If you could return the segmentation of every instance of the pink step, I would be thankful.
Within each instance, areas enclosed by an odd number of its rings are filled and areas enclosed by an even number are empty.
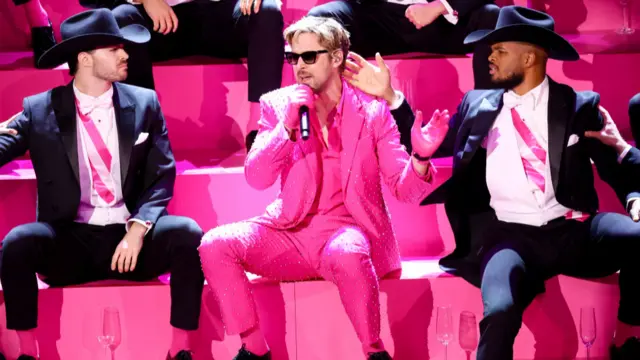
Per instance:
[[[268,204],[274,200],[279,190],[279,183],[264,191],[255,190],[246,183],[242,167],[204,167],[191,170],[185,162],[180,162],[174,197],[169,207],[170,213],[192,217],[205,231],[219,225],[238,221],[262,214]],[[388,206],[402,256],[407,258],[443,256],[453,250],[454,242],[449,223],[442,205],[419,207],[413,205],[400,203],[390,194],[387,188],[383,186],[383,194]],[[35,221],[36,189],[29,161],[16,161],[0,169],[0,215],[0,239],[4,237],[10,229],[23,223]],[[612,191],[605,183],[598,180],[597,187],[600,197],[601,211],[624,211]],[[435,163],[438,170],[436,185],[445,181],[451,174],[451,159],[438,159]]]
[[[100,330],[102,308],[109,306],[118,307],[121,320],[122,342],[114,354],[117,360],[145,360],[162,359],[170,340],[169,313],[169,287],[162,282],[142,284],[85,286],[41,290],[40,295],[40,351],[43,359],[104,359],[104,354],[97,341]],[[404,274],[402,280],[385,280],[381,282],[382,339],[395,360],[443,359],[443,346],[437,341],[436,320],[437,307],[447,305],[452,307],[454,340],[449,346],[448,355],[451,360],[467,359],[458,342],[458,318],[461,311],[472,311],[479,322],[483,316],[479,291],[459,278],[446,275],[438,268],[436,259],[415,259],[403,262]],[[254,285],[261,322],[276,360],[363,359],[360,346],[340,302],[335,286],[324,281],[276,284],[262,282]],[[596,281],[586,281],[561,276],[547,282],[547,293],[537,298],[525,314],[525,320],[515,344],[515,359],[583,359],[585,354],[578,337],[580,307],[596,307],[597,337],[591,353],[593,359],[604,359],[614,328],[618,293],[616,276]],[[209,291],[205,288],[200,328],[192,340],[197,360],[214,359],[231,359],[240,346],[238,338],[225,336],[218,309]],[[0,346],[12,360],[17,356],[16,334],[0,325]],[[4,306],[0,304],[0,324],[4,323]]]
[[[540,10],[546,11],[556,19],[556,30],[562,34],[595,33],[616,35],[612,32],[622,26],[622,10],[619,0],[578,0],[556,1],[530,0],[498,0],[497,4],[502,5],[514,4],[531,7]],[[0,31],[3,35],[0,39],[0,51],[24,50],[29,48],[30,36],[28,25],[22,9],[16,8],[10,1],[5,1],[0,6]],[[47,11],[57,33],[59,29],[59,25],[65,18],[84,10],[76,1],[54,0],[42,0],[42,4]],[[309,9],[316,5],[328,2],[324,0],[284,0],[282,10],[286,25],[305,15]],[[629,12],[632,25],[637,28],[640,23],[640,6],[637,2],[629,1]],[[55,35],[60,39],[59,34]]]
[[[180,159],[190,159],[195,156],[208,159],[207,164],[215,164],[243,149],[249,114],[247,99],[247,72],[244,64],[208,65],[158,65],[154,69],[158,91],[173,147]],[[569,84],[578,90],[592,90],[602,94],[602,103],[610,112],[624,136],[630,136],[627,109],[629,99],[640,90],[637,79],[640,79],[640,52],[633,54],[587,54],[582,56],[580,61],[568,63],[549,61],[549,75],[557,81]],[[454,111],[464,93],[473,87],[471,59],[467,57],[389,60],[395,86],[405,92],[414,108],[422,110],[427,118],[436,108]],[[53,70],[20,69],[16,70],[0,70],[0,119],[5,119],[21,110],[23,97],[28,96],[68,82],[70,78],[65,69]],[[285,64],[283,86],[294,82],[290,66]],[[613,71],[624,76],[613,76]]]

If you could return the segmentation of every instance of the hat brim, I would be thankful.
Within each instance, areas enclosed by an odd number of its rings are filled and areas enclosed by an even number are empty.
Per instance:
[[[74,56],[79,52],[94,49],[105,46],[110,46],[120,44],[142,44],[147,42],[151,39],[151,34],[144,26],[137,24],[131,24],[120,29],[120,35],[96,33],[77,36],[62,41],[45,52],[38,60],[38,68],[52,68],[68,62],[70,56]]]
[[[579,59],[579,55],[577,51],[568,41],[558,34],[550,30],[536,26],[524,24],[515,24],[506,26],[493,30],[478,30],[471,33],[464,40],[464,45],[469,45],[481,43],[487,43],[492,44],[500,42],[513,41],[525,42],[537,45],[543,47],[548,53],[550,58],[565,61],[574,61]]]

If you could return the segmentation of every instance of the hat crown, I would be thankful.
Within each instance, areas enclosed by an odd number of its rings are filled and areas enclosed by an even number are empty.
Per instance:
[[[507,26],[518,25],[525,25],[534,26],[547,29],[547,30],[554,31],[555,25],[554,19],[549,15],[543,12],[528,8],[519,6],[507,6],[502,8],[499,14],[497,22],[496,29]]]
[[[60,29],[60,33],[63,40],[79,36],[93,34],[108,34],[120,36],[120,30],[113,14],[107,9],[97,9],[82,12],[69,18],[62,23]]]

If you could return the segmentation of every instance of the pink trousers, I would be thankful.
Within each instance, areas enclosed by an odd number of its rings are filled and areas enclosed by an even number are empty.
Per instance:
[[[310,223],[291,230],[278,230],[252,220],[220,226],[209,231],[204,237],[199,249],[205,277],[219,303],[227,334],[239,334],[255,327],[259,323],[250,286],[245,271],[272,279],[284,281],[298,281],[321,277],[336,284],[344,307],[366,353],[384,350],[380,337],[380,316],[379,285],[370,256],[369,241],[352,219],[341,217],[315,217]]]

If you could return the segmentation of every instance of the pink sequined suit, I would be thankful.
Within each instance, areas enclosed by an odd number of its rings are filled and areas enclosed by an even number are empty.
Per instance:
[[[431,190],[432,168],[423,178],[417,174],[404,148],[399,142],[399,132],[386,103],[373,99],[343,81],[343,95],[325,135],[315,126],[308,140],[291,141],[283,125],[287,95],[293,87],[283,88],[264,95],[261,100],[262,114],[259,133],[245,163],[245,175],[249,184],[256,189],[267,189],[281,177],[281,192],[263,215],[244,221],[218,227],[205,234],[200,251],[205,276],[219,303],[228,334],[237,334],[253,328],[258,322],[250,286],[244,271],[279,280],[302,280],[321,277],[336,284],[344,306],[366,353],[381,349],[378,279],[401,269],[399,252],[381,189],[381,177],[399,200],[418,204]],[[312,124],[317,123],[312,112]]]

